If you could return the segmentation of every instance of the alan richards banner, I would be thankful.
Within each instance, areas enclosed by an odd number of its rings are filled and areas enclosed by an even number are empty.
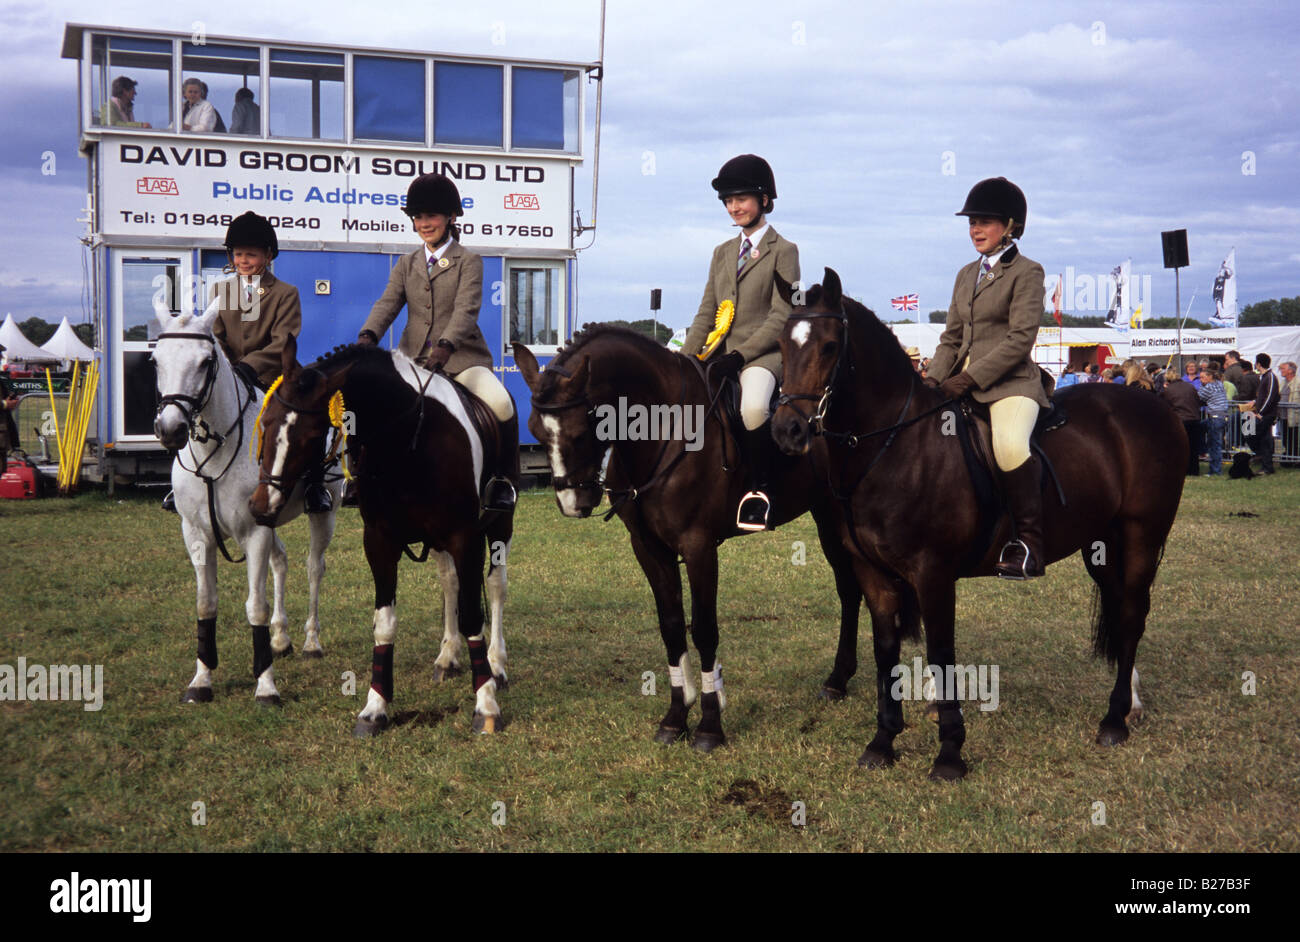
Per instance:
[[[101,149],[101,232],[106,235],[145,238],[222,238],[231,218],[249,210],[271,218],[281,244],[332,242],[403,244],[416,240],[403,210],[406,189],[415,177],[426,172],[443,172],[455,182],[463,202],[462,241],[469,247],[571,249],[571,176],[569,159],[403,151],[247,142],[226,144],[133,136],[130,141],[106,140]]]

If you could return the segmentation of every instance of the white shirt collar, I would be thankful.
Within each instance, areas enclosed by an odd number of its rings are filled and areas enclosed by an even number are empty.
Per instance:
[[[770,227],[770,223],[765,223],[762,227],[755,231],[752,235],[746,236],[742,230],[740,235],[741,245],[747,237],[748,238],[752,248],[757,248],[760,244],[766,233]]]
[[[988,264],[990,268],[996,266],[1002,255],[1012,246],[1008,245],[1003,247],[996,252],[985,256],[981,256],[981,258],[987,258]]]
[[[443,257],[443,256],[455,240],[449,236],[436,251],[430,251],[426,243],[423,247],[426,257],[426,265],[429,260],[437,261]]]

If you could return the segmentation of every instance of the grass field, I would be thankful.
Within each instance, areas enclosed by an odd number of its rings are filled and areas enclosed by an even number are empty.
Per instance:
[[[372,589],[356,510],[342,511],[322,601],[324,661],[278,660],[281,711],[254,708],[243,567],[221,563],[215,703],[183,706],[177,701],[194,669],[194,582],[175,517],[158,510],[156,492],[0,505],[0,664],[103,664],[106,694],[98,713],[69,702],[0,702],[0,850],[513,850],[1300,851],[1299,683],[1300,471],[1250,481],[1190,479],[1165,559],[1139,657],[1147,715],[1125,746],[1105,751],[1092,743],[1114,675],[1089,655],[1091,584],[1077,556],[1030,584],[966,581],[958,589],[957,660],[1000,667],[1000,707],[990,713],[966,707],[968,779],[954,787],[925,779],[937,748],[935,727],[909,702],[896,768],[876,773],[855,766],[875,726],[868,627],[860,643],[860,669],[846,701],[830,705],[815,698],[835,651],[837,603],[810,519],[723,545],[720,613],[730,746],[708,756],[650,741],[667,701],[667,671],[650,595],[619,522],[563,520],[547,490],[524,494],[516,523],[506,620],[511,686],[501,699],[509,727],[495,738],[473,735],[469,677],[436,687],[429,683],[441,629],[436,569],[403,561],[398,599],[396,727],[375,741],[356,741],[349,735],[369,681]],[[297,646],[305,613],[305,522],[284,529],[290,552],[289,613]],[[795,540],[807,544],[807,566],[791,564]],[[642,695],[645,671],[656,672],[657,696]],[[344,671],[357,673],[356,696],[343,694]],[[1257,677],[1254,696],[1241,691],[1247,670]],[[806,809],[806,825],[792,824],[795,801]],[[206,825],[194,824],[194,802],[204,802]],[[907,642],[904,663],[925,651]]]

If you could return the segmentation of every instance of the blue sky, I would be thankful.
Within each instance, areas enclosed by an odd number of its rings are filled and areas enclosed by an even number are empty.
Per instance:
[[[1231,247],[1237,250],[1240,303],[1300,295],[1300,84],[1293,64],[1300,39],[1300,12],[1290,4],[1146,3],[861,4],[756,0],[743,5],[611,0],[608,9],[598,231],[579,262],[581,320],[646,317],[650,287],[664,289],[663,321],[684,327],[697,308],[712,247],[734,233],[708,184],[723,161],[737,153],[760,152],[774,165],[780,197],[770,222],[799,246],[805,280],[820,280],[823,265],[837,269],[848,291],[884,315],[894,294],[917,292],[923,312],[947,306],[956,269],[975,256],[957,211],[971,185],[986,176],[1005,175],[1026,190],[1030,208],[1022,250],[1051,273],[1100,276],[1128,257],[1135,275],[1151,275],[1154,314],[1172,314],[1175,279],[1161,265],[1160,231],[1187,228],[1191,265],[1182,275],[1184,307],[1195,292],[1192,317],[1208,317],[1212,276]],[[235,5],[57,2],[0,8],[0,72],[9,91],[0,104],[0,315],[86,318],[79,215],[87,168],[76,152],[75,64],[58,56],[65,22],[186,30],[201,22],[209,33],[487,54],[590,60],[596,58],[599,2],[384,3],[358,20],[354,4]],[[589,219],[590,161],[578,178],[578,204]]]

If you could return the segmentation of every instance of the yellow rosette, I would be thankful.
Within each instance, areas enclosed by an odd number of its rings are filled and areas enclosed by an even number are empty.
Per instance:
[[[734,318],[735,310],[734,303],[728,298],[719,305],[715,315],[715,327],[707,337],[703,350],[696,356],[701,360],[707,359],[722,341],[728,333]]]

